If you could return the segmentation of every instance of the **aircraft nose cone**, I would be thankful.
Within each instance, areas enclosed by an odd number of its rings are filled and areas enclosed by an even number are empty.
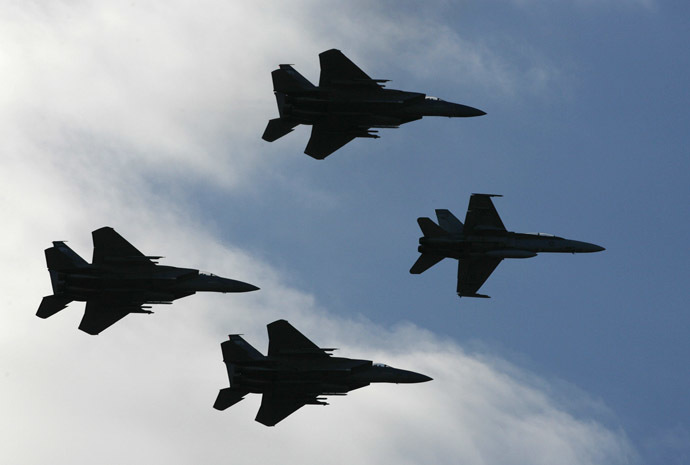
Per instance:
[[[457,116],[462,117],[472,117],[481,116],[486,114],[486,112],[476,108],[465,105],[460,104],[456,104],[456,108]]]
[[[259,290],[260,288],[251,284],[231,279],[227,279],[225,285],[226,283],[226,292],[249,292]]]
[[[416,373],[417,376],[415,378],[412,382],[415,383],[427,382],[433,380],[433,378],[427,376],[422,374]]]
[[[582,251],[583,252],[588,253],[604,251],[606,249],[605,248],[598,245],[589,243],[583,242],[580,247]]]
[[[251,284],[242,282],[238,284],[237,283],[235,292],[249,292],[259,290],[260,288]]]
[[[423,374],[405,370],[400,370],[402,375],[402,379],[397,382],[402,383],[420,383],[430,381],[433,379]]]

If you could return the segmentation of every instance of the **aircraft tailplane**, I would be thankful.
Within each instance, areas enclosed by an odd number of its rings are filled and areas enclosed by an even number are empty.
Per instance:
[[[414,264],[411,268],[410,271],[411,274],[420,274],[427,270],[445,258],[446,257],[436,255],[428,254],[423,253]]]
[[[240,390],[236,390],[232,388],[224,388],[219,391],[217,398],[213,406],[216,409],[221,411],[226,409],[242,400],[244,396],[248,394],[248,391]]]
[[[55,314],[65,308],[72,300],[72,299],[60,296],[53,295],[44,297],[42,301],[36,314],[36,316],[44,319],[49,317]]]
[[[300,123],[294,121],[290,118],[280,117],[282,118],[271,119],[268,124],[262,136],[263,139],[269,142],[272,142],[280,138],[293,131],[294,127]]]

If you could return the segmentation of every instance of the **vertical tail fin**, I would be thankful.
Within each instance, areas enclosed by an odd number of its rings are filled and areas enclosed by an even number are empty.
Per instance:
[[[239,363],[260,360],[266,357],[260,353],[260,352],[243,339],[241,335],[230,335],[229,340],[222,343],[221,346],[223,357],[225,362]]]
[[[435,223],[430,219],[426,217],[422,217],[417,219],[417,221],[422,232],[425,237],[437,237],[444,236],[448,235],[448,232]]]
[[[440,227],[450,233],[459,234],[463,232],[463,223],[448,210],[446,209],[437,209],[435,210],[438,221]]]
[[[316,90],[315,86],[292,67],[291,65],[281,64],[279,69],[275,70],[271,73],[275,92],[289,93]]]
[[[282,119],[287,119],[288,115],[289,112],[287,111],[286,104],[286,97],[285,93],[281,92],[275,92],[275,95],[280,117]]]
[[[62,241],[53,241],[53,247],[45,249],[46,262],[50,275],[52,288],[54,294],[58,295],[62,292],[62,288],[64,284],[64,272],[81,268],[86,268],[90,266],[88,263]],[[47,296],[36,314],[44,319],[65,307],[70,300],[58,308],[57,299],[65,299],[61,297],[49,301]],[[45,313],[47,316],[40,316]]]
[[[229,340],[221,343],[221,348],[223,355],[223,359],[226,366],[231,387],[222,389],[219,392],[213,407],[218,410],[224,410],[237,403],[242,400],[249,391],[238,389],[232,387],[235,374],[235,363],[249,362],[266,358],[249,344],[239,335],[230,335]]]
[[[48,269],[52,271],[62,271],[80,268],[89,267],[88,263],[62,241],[53,241],[53,247],[44,250]]]
[[[289,133],[300,123],[290,116],[290,105],[286,104],[286,93],[296,93],[316,90],[316,87],[289,65],[280,65],[280,69],[273,71],[272,76],[275,95],[279,112],[280,118],[270,120],[261,138],[271,143]]]
[[[223,362],[227,365],[228,373],[231,383],[234,373],[234,364],[240,364],[264,359],[266,357],[248,343],[239,335],[230,335],[228,341],[221,343],[221,348],[223,355]]]
[[[446,236],[450,233],[446,229],[433,222],[430,218],[425,217],[421,217],[416,220],[425,238],[440,237]],[[413,265],[410,270],[410,274],[420,274],[436,264],[445,258],[444,256],[426,253],[422,253],[421,255]],[[439,223],[443,224],[441,220],[439,218]]]

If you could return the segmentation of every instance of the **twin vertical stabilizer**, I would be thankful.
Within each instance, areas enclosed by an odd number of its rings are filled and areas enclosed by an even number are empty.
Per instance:
[[[443,209],[437,209],[436,213],[439,225],[435,223],[429,218],[423,217],[416,219],[425,238],[443,237],[463,233],[463,224],[449,210]],[[409,271],[413,274],[420,274],[433,266],[445,258],[445,256],[427,253],[422,254]]]
[[[442,229],[452,234],[461,234],[463,231],[463,225],[461,221],[452,214],[449,210],[445,209],[437,209],[435,210],[439,225]]]

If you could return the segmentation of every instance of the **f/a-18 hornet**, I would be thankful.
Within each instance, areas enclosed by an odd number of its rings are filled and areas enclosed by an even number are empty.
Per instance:
[[[273,426],[305,405],[328,405],[322,395],[342,395],[375,382],[400,383],[417,383],[432,380],[425,375],[363,360],[333,357],[329,352],[336,349],[319,348],[285,320],[278,320],[267,325],[269,340],[268,355],[264,356],[248,343],[239,335],[230,335],[229,340],[222,343],[221,347],[231,387],[220,390],[214,405],[216,410],[224,410],[240,401],[249,393],[263,394],[260,408],[255,420],[267,426]]]
[[[222,292],[246,292],[260,289],[250,284],[205,273],[192,269],[158,265],[156,260],[163,257],[144,255],[110,227],[104,227],[92,232],[94,246],[92,264],[88,263],[62,241],[53,241],[53,247],[44,250],[54,295],[44,297],[36,314],[39,318],[48,318],[63,309],[72,301],[86,301],[86,309],[78,329],[95,336],[130,313],[151,313],[149,304],[171,304],[174,300],[194,294],[199,291]]]
[[[418,251],[422,254],[409,271],[413,274],[420,274],[446,257],[458,259],[457,294],[461,296],[489,298],[489,296],[476,293],[503,259],[510,258],[531,258],[542,252],[583,253],[603,251],[603,247],[589,243],[566,239],[543,233],[529,234],[506,231],[490,197],[501,197],[497,195],[485,194],[471,194],[464,226],[452,213],[444,209],[436,209],[438,225],[428,218],[424,217],[416,219],[424,235],[419,240]]]
[[[282,64],[272,72],[273,87],[277,101],[280,118],[270,120],[262,136],[264,140],[272,142],[289,133],[299,124],[312,125],[311,137],[305,150],[306,154],[316,159],[323,159],[355,138],[378,138],[377,131],[370,128],[397,128],[402,124],[421,119],[425,116],[468,117],[485,115],[483,111],[467,106],[446,101],[420,93],[389,89],[385,89],[383,84],[389,80],[372,79],[341,52],[335,48],[319,54],[321,73],[318,87],[313,85],[290,65]]]

